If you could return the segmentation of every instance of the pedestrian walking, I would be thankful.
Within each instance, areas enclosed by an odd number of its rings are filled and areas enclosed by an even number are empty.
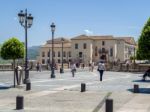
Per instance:
[[[72,63],[74,64],[71,64],[71,68],[72,76],[73,78],[75,76],[76,68],[76,64]]]
[[[39,66],[40,68],[39,62],[37,62],[36,67],[37,71],[39,71]]]
[[[105,70],[105,65],[103,61],[100,61],[98,65],[97,71],[99,71],[100,76],[100,80],[101,82],[103,78],[103,74]]]
[[[94,67],[94,62],[92,62],[91,66],[91,70],[93,73]]]
[[[141,80],[145,81],[146,77],[150,77],[150,66],[145,72],[143,76],[143,79]]]
[[[85,66],[83,62],[81,68],[82,66],[82,68],[83,70]]]
[[[129,67],[131,63],[130,64],[130,60],[127,60],[126,63],[126,71],[128,72],[129,71]]]
[[[90,72],[92,68],[91,67],[91,63],[89,63],[89,70]]]
[[[39,63],[39,69],[40,73],[42,70],[42,65],[43,64]]]

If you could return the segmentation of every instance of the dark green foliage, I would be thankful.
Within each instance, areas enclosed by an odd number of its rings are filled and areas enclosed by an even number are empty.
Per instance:
[[[138,60],[142,60],[141,56],[138,49],[136,53],[136,57]]]
[[[1,58],[1,47],[2,45],[0,43],[0,60]]]
[[[137,58],[133,56],[130,56],[130,60],[133,60]]]
[[[13,37],[14,38],[12,38],[5,42],[4,43],[1,47],[1,53],[0,53],[2,58],[5,59],[11,59],[15,60],[16,59],[23,58],[24,56],[24,45],[21,43],[23,42],[21,42],[17,39]]]
[[[150,60],[150,18],[149,18],[143,29],[139,39],[138,42],[138,48],[137,55],[137,59]]]

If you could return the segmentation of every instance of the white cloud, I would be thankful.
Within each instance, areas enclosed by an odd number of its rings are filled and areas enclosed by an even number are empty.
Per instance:
[[[83,31],[87,34],[85,35],[93,35],[93,32],[87,29]]]

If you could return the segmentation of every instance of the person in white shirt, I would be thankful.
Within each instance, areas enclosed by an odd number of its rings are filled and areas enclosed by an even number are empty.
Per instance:
[[[74,77],[76,70],[76,64],[72,63],[74,64],[71,64],[71,67],[72,77]]]
[[[98,65],[97,71],[98,69],[100,76],[100,81],[102,81],[104,70],[105,72],[105,65],[103,61],[100,61]]]

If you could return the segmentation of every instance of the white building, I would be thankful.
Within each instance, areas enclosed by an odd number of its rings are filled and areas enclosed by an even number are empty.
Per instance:
[[[131,56],[134,56],[136,44],[134,38],[132,37],[114,37],[110,35],[106,36],[91,36],[81,35],[70,39],[72,40],[65,39],[63,48],[64,54],[64,62],[75,61],[73,62],[79,63],[83,63],[87,64],[93,61],[93,62],[97,62],[101,59],[105,60],[106,62],[111,61],[115,61],[117,60],[124,61],[128,59],[130,59]],[[52,57],[50,52],[50,55],[48,55],[50,50],[51,53],[52,44],[50,39],[46,44],[42,46],[40,52],[39,61],[43,64],[49,63],[49,56]],[[54,40],[54,58],[56,63],[60,63],[62,58],[61,59],[62,53],[62,43],[61,38],[58,38]]]

